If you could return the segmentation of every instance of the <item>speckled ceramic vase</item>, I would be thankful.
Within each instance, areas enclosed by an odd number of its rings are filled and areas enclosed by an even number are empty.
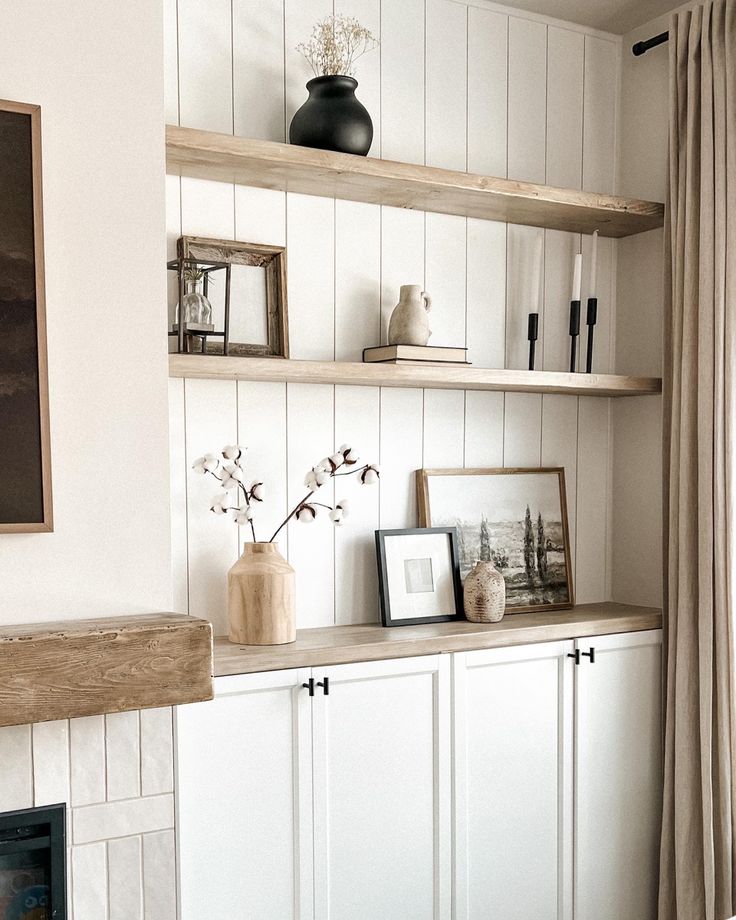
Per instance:
[[[506,602],[505,591],[505,582],[503,576],[490,561],[478,561],[465,579],[464,588],[464,607],[465,615],[468,621],[479,623],[492,623],[500,621],[504,615]]]

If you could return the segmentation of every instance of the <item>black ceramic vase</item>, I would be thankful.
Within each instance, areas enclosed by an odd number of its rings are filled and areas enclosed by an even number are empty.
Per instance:
[[[289,139],[292,144],[365,156],[370,148],[373,136],[373,126],[369,113],[354,94],[358,84],[354,78],[342,75],[327,75],[314,78],[305,84],[310,96],[295,114],[290,124]]]

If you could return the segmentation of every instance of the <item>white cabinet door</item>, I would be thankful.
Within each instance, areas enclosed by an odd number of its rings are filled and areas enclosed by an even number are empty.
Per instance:
[[[315,920],[446,920],[450,915],[450,664],[448,656],[428,656],[312,669],[318,683],[329,677],[329,696],[319,686],[313,703]]]
[[[573,679],[572,642],[558,642],[454,654],[455,860],[454,917],[459,920],[568,920],[572,915],[572,762]]]
[[[577,640],[577,645],[584,654],[576,671],[576,769],[575,920],[654,920],[656,915],[659,839],[661,808],[661,631],[654,630]],[[594,648],[594,663],[590,663],[589,651]]]
[[[312,920],[311,699],[301,685],[312,673],[307,669],[217,678],[214,701],[180,706],[176,712],[178,861],[180,885],[180,920]]]

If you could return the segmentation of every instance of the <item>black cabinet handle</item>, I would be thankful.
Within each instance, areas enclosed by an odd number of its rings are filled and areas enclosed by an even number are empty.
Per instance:
[[[593,647],[589,647],[589,652],[582,652],[582,657],[588,657],[591,664],[595,663],[595,650]]]
[[[317,682],[316,686],[323,688],[323,695],[329,695],[329,677],[325,677],[322,681]]]
[[[314,678],[309,678],[308,682],[303,683],[301,687],[308,689],[310,698],[314,696],[315,690],[314,688],[315,684]]]
[[[573,658],[575,662],[575,666],[580,664],[580,649],[575,649],[574,653],[568,653],[567,656],[569,658]]]

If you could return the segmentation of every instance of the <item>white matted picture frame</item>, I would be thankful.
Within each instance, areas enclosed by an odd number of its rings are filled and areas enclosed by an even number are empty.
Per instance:
[[[454,527],[432,527],[428,528],[376,530],[376,545],[382,622],[384,626],[414,625],[463,619],[460,577],[457,548],[457,535]]]
[[[569,609],[574,606],[574,598],[564,468],[548,468],[424,469],[416,471],[417,498],[420,524],[428,526],[454,526],[457,530],[459,568],[462,581],[478,559],[492,561],[505,579],[507,614]]]

